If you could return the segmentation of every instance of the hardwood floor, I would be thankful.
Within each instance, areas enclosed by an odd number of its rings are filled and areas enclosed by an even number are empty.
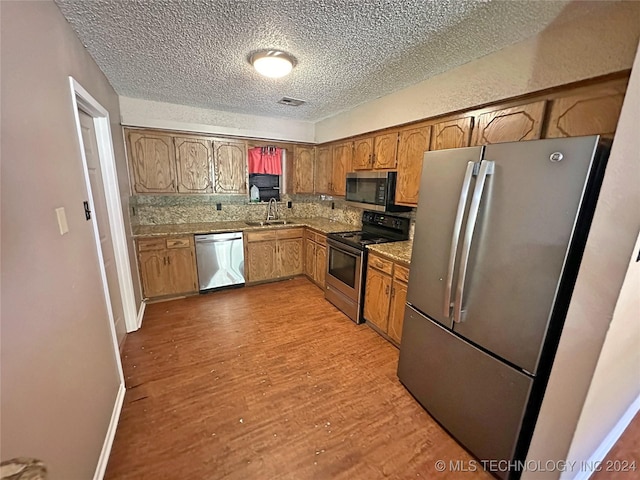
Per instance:
[[[142,330],[128,335],[123,354],[127,392],[105,479],[298,479],[459,478],[460,472],[436,472],[436,460],[469,462],[472,458],[419,405],[396,378],[398,350],[364,325],[357,326],[325,300],[321,290],[300,276],[293,280],[215,293],[147,306]],[[464,473],[464,479],[492,478],[484,472]]]
[[[601,470],[596,472],[591,476],[591,480],[630,480],[640,478],[640,414],[637,414],[604,459],[600,464]]]

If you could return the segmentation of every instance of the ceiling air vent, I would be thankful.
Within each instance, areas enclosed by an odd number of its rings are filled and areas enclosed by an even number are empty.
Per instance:
[[[305,101],[291,98],[287,97],[283,97],[282,99],[277,102],[277,103],[289,106],[293,106],[296,107],[306,103]]]

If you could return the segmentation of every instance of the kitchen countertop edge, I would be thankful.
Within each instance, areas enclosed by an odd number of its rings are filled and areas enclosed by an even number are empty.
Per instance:
[[[367,247],[370,252],[386,257],[393,261],[403,263],[407,265],[411,264],[411,258],[413,242],[409,240],[407,241],[390,242],[379,244],[368,245]]]
[[[132,227],[132,235],[134,239],[150,237],[178,235],[187,235],[220,233],[258,231],[269,229],[276,229],[302,227],[308,227],[326,234],[331,233],[347,231],[354,231],[359,229],[359,227],[349,224],[334,221],[324,218],[293,218],[291,219],[286,219],[289,223],[282,225],[254,226],[248,225],[242,221],[227,221],[200,223],[170,224],[156,225],[144,225]]]

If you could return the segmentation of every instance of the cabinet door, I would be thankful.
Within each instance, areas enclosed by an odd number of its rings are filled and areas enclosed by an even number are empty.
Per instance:
[[[169,193],[176,192],[174,146],[173,148],[172,136],[152,133],[131,131],[128,136],[129,140],[131,169],[133,174],[133,190],[137,193]]]
[[[237,194],[247,194],[247,171],[246,148],[245,143],[235,142],[226,142],[214,141],[214,155],[215,153],[214,168],[215,183],[214,190],[215,193]]]
[[[461,119],[443,122],[433,125],[432,130],[431,143],[430,150],[435,150],[455,148],[465,147],[469,146],[473,121],[473,117],[466,117]]]
[[[390,338],[399,344],[401,343],[402,330],[404,318],[405,307],[407,292],[407,285],[396,280],[393,280],[389,314],[388,334]]]
[[[277,246],[279,261],[279,276],[284,277],[299,275],[303,273],[303,238],[292,238],[294,239],[279,240]]]
[[[548,125],[545,138],[568,137],[599,134],[610,138],[614,136],[626,89],[626,82],[610,86],[589,89],[580,93],[551,101]]]
[[[391,291],[391,276],[382,273],[372,268],[367,268],[367,274],[365,292],[364,318],[374,324],[381,330],[386,333],[388,328],[388,319]]]
[[[310,279],[315,280],[316,253],[316,245],[313,241],[308,238],[305,238],[305,253],[304,257],[305,263],[304,268],[304,272]]]
[[[185,193],[211,193],[213,184],[211,171],[212,145],[210,140],[184,137],[175,137],[174,140],[176,156],[176,163],[178,186],[178,192]]]
[[[372,168],[373,144],[373,138],[372,137],[361,139],[354,141],[353,152],[353,159],[352,170],[368,170]]]
[[[294,149],[294,193],[314,193],[314,163],[315,157],[313,147],[302,147],[296,146]]]
[[[344,196],[346,191],[346,173],[350,170],[351,166],[353,151],[353,144],[351,142],[333,146],[331,194],[340,196]]]
[[[192,248],[176,248],[167,250],[167,264],[169,272],[170,282],[170,290],[167,294],[175,294],[196,292],[198,290],[196,269],[194,257],[194,252]]]
[[[428,150],[431,136],[431,125],[426,127],[418,128],[401,132],[399,138],[399,143],[397,159],[397,166],[396,203],[401,203],[413,205],[417,205],[421,174],[424,152]]]
[[[138,257],[144,297],[151,298],[161,296],[169,293],[171,289],[169,274],[169,270],[167,264],[166,250],[149,251],[140,252]]]
[[[472,145],[478,145],[517,141],[531,140],[540,138],[545,109],[546,100],[519,106],[485,113],[478,116],[473,135]]]
[[[398,133],[394,132],[383,135],[376,136],[374,144],[375,145],[373,159],[373,169],[395,169],[397,164],[397,155]]]
[[[277,278],[277,267],[276,240],[247,243],[246,252],[245,267],[248,274],[248,282],[255,282]]]
[[[322,194],[331,194],[332,166],[332,147],[320,147],[316,149],[315,174],[314,182],[315,184],[315,193]]]
[[[316,245],[315,268],[315,280],[318,285],[324,290],[325,286],[325,282],[327,266],[327,252],[326,247],[318,244]]]

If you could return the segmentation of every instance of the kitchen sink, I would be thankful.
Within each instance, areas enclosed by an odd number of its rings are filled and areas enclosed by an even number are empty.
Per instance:
[[[296,223],[286,220],[271,220],[267,221],[245,221],[244,223],[250,226],[266,226],[264,227],[275,225],[293,225]]]

